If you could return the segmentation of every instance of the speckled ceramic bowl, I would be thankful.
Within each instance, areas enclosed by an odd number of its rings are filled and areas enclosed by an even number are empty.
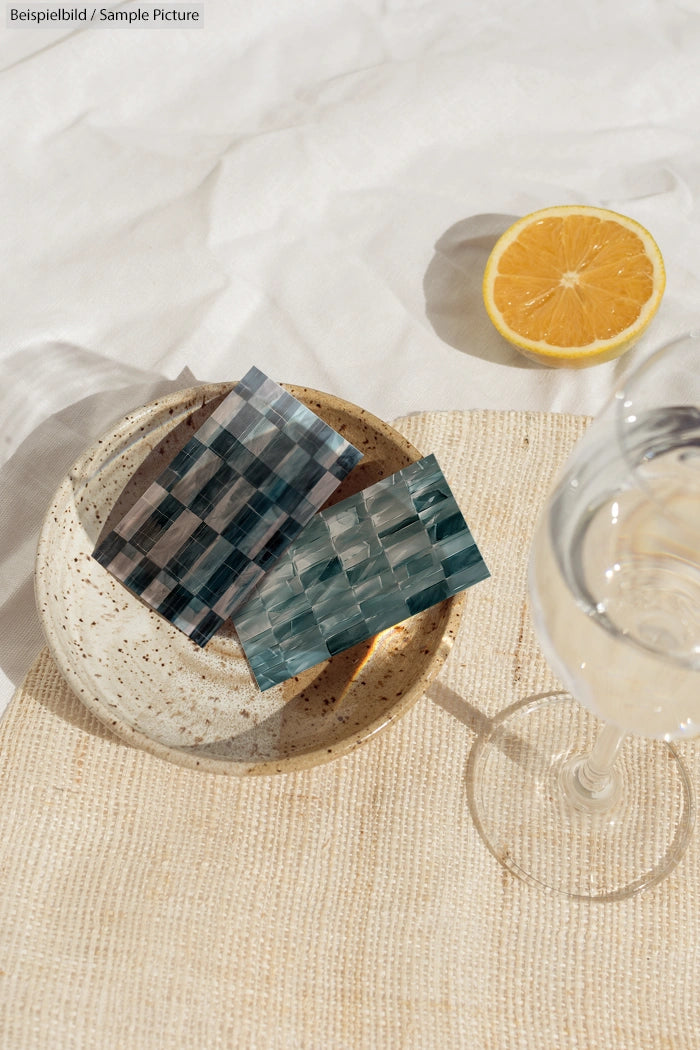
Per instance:
[[[171,394],[127,416],[84,453],[61,484],[45,518],[38,547],[35,578],[37,601],[47,641],[58,667],[83,703],[121,738],[165,759],[200,770],[241,775],[290,771],[310,767],[351,751],[411,708],[444,663],[456,631],[463,595],[457,596],[313,668],[293,680],[263,693],[257,689],[232,626],[225,626],[203,650],[134,596],[90,557],[99,536],[120,518],[233,386],[218,383]],[[364,459],[334,494],[335,503],[419,458],[421,454],[391,427],[351,404],[311,389],[289,386],[290,391],[364,452]]]

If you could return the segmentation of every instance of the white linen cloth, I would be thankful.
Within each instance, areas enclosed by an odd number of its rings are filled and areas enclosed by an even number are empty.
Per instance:
[[[113,420],[167,388],[237,378],[254,363],[277,380],[318,387],[359,404],[386,419],[421,410],[506,408],[595,414],[620,371],[661,343],[697,325],[700,314],[700,66],[700,0],[590,0],[476,3],[471,0],[278,0],[257,4],[204,0],[201,26],[152,27],[7,23],[0,35],[0,112],[3,148],[0,164],[2,325],[0,331],[0,710],[4,707],[42,643],[32,595],[33,554],[40,521],[55,486],[76,455]],[[617,209],[641,221],[658,240],[669,279],[660,313],[642,342],[623,360],[582,371],[552,370],[532,364],[507,347],[490,325],[481,301],[482,268],[495,237],[515,216],[556,203],[591,203]]]

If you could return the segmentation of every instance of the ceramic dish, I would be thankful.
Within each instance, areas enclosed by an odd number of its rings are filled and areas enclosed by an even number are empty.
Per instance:
[[[59,488],[45,518],[38,546],[35,578],[37,602],[47,641],[59,669],[85,706],[122,738],[162,758],[196,769],[239,775],[292,771],[317,765],[354,749],[394,721],[412,706],[443,664],[455,636],[463,594],[446,601],[262,694],[256,687],[233,628],[228,623],[203,650],[129,592],[90,556],[99,537],[121,517],[231,388],[232,384],[213,384],[168,395],[127,416],[80,457]],[[364,458],[329,501],[341,500],[419,458],[421,454],[391,427],[357,407],[332,396],[302,387],[286,388],[363,451]]]

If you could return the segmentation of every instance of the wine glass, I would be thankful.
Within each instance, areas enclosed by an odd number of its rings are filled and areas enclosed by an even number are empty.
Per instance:
[[[656,351],[622,381],[605,410],[593,421],[567,462],[536,527],[529,565],[530,609],[544,655],[568,692],[544,694],[520,701],[493,720],[490,730],[478,740],[470,757],[469,786],[471,811],[484,841],[504,866],[525,880],[573,898],[604,901],[624,898],[663,879],[681,859],[694,826],[695,804],[688,771],[674,742],[700,733],[700,337],[690,334]]]

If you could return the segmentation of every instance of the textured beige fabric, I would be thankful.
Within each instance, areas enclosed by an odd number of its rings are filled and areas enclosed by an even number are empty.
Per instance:
[[[19,690],[0,729],[0,1046],[4,1048],[127,1048],[315,1048],[526,1050],[691,1050],[700,1046],[700,838],[697,834],[682,865],[661,886],[619,904],[584,905],[549,896],[518,882],[499,867],[475,831],[465,799],[465,766],[475,735],[494,713],[521,697],[556,685],[536,646],[524,603],[526,554],[535,516],[554,472],[585,425],[583,419],[541,414],[477,412],[423,415],[402,420],[399,427],[420,449],[438,453],[494,576],[470,591],[460,638],[441,677],[404,720],[352,755],[309,772],[243,781],[173,767],[110,736],[76,701],[44,652]],[[686,744],[684,753],[697,782],[700,749]]]

